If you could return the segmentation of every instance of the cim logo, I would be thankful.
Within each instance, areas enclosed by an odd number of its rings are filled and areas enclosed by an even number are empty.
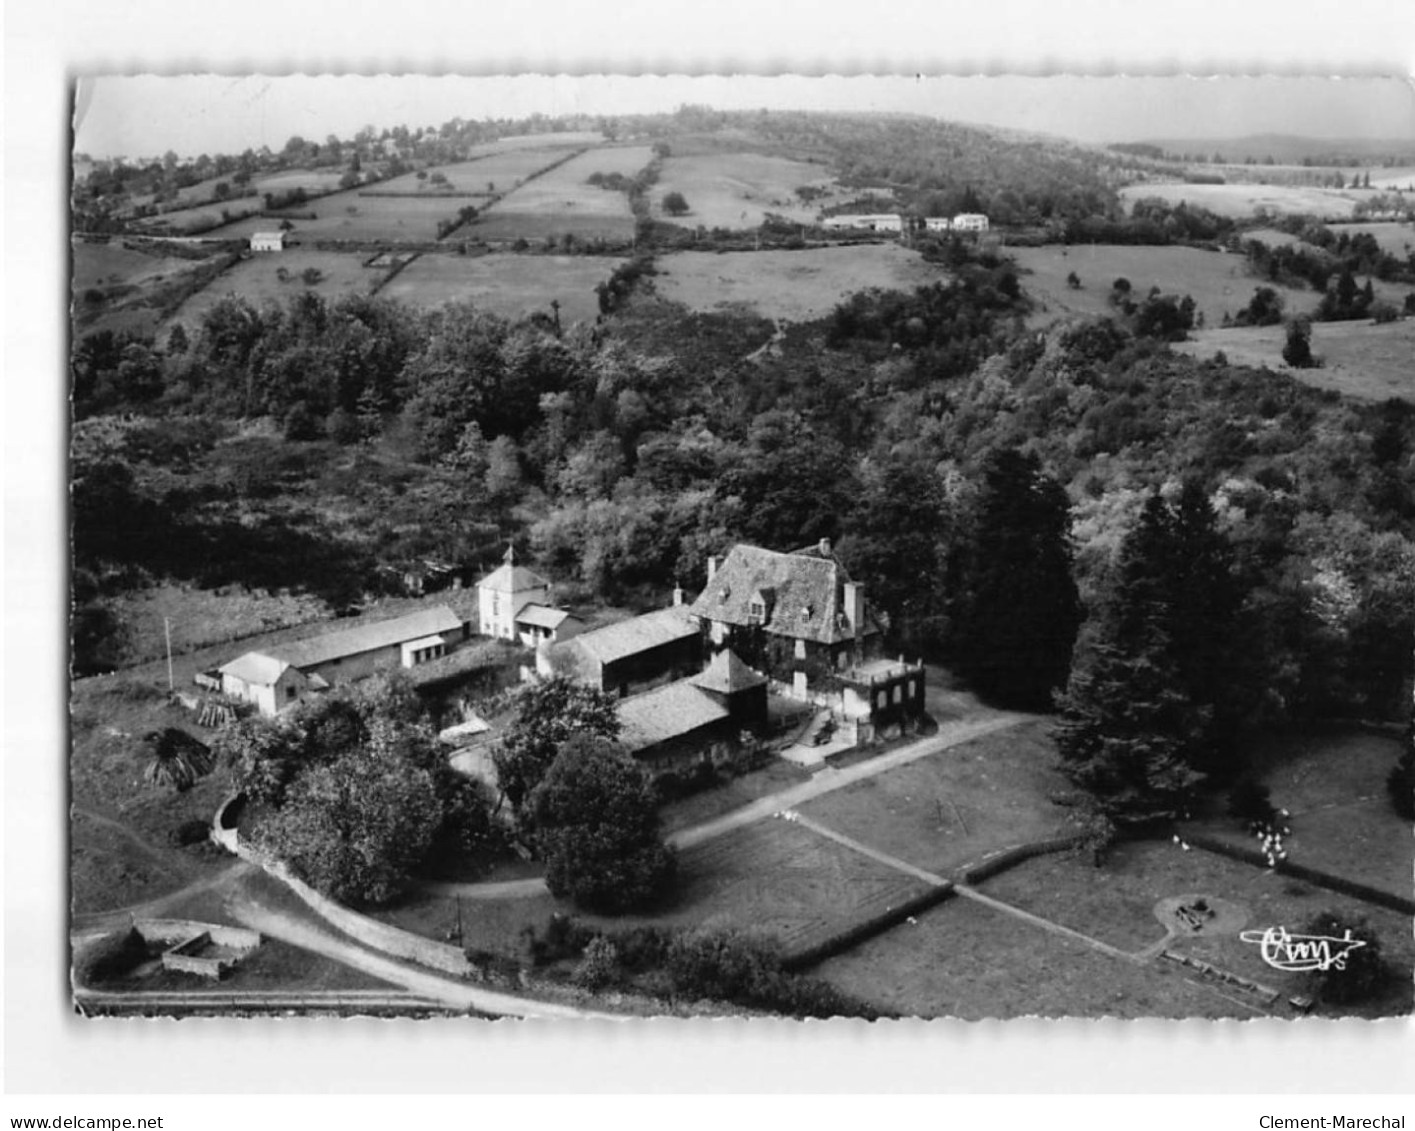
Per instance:
[[[1259,944],[1263,958],[1269,965],[1277,969],[1291,972],[1306,971],[1344,970],[1348,954],[1358,948],[1367,945],[1364,941],[1352,938],[1350,929],[1346,930],[1343,938],[1289,934],[1284,927],[1273,927],[1262,931],[1242,931],[1239,936],[1242,941]]]

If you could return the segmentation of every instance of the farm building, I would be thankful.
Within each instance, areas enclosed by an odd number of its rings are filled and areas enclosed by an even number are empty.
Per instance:
[[[904,228],[903,217],[897,214],[842,214],[826,218],[821,226],[829,230],[857,230],[902,232]]]
[[[248,652],[219,668],[220,691],[229,697],[255,705],[262,715],[272,717],[297,702],[310,692],[327,688],[328,684],[321,676],[309,677],[285,660],[257,652]]]
[[[989,230],[989,221],[986,215],[979,213],[960,213],[953,218],[951,225],[952,230],[958,232],[984,232]]]
[[[547,580],[526,567],[515,565],[514,548],[508,547],[503,564],[477,583],[479,612],[479,630],[482,635],[514,640],[518,633],[516,618],[521,611],[532,604],[546,608],[550,606],[550,586]]]
[[[952,223],[950,219],[946,217],[925,217],[924,224],[926,230],[932,232],[946,232],[950,231],[952,227]]]
[[[254,232],[250,238],[250,251],[255,252],[281,252],[284,248],[285,233],[281,231]]]
[[[393,619],[372,622],[349,629],[279,646],[275,654],[308,675],[317,673],[330,682],[345,682],[364,677],[381,668],[397,667],[410,668],[445,654],[464,636],[464,621],[448,607],[442,605]]]
[[[700,754],[708,742],[733,740],[744,730],[755,730],[765,725],[767,714],[767,680],[747,666],[729,650],[725,650],[700,674],[623,699],[617,708],[621,726],[620,742],[632,755],[660,764]]]
[[[537,673],[543,676],[566,675],[604,691],[624,696],[661,682],[697,673],[702,669],[701,633],[681,601],[681,590],[672,606],[575,636],[570,640],[540,648],[537,653]]]
[[[265,653],[249,652],[211,673],[201,673],[197,680],[208,687],[218,680],[222,693],[256,705],[262,714],[272,716],[294,704],[309,693],[324,690],[334,683],[352,681],[389,667],[413,668],[448,654],[467,633],[467,627],[459,616],[444,605],[402,617],[368,623],[354,628],[277,646]]]
[[[516,635],[525,646],[534,648],[571,639],[583,632],[585,626],[583,620],[567,610],[552,608],[536,603],[531,603],[521,608],[514,617]]]

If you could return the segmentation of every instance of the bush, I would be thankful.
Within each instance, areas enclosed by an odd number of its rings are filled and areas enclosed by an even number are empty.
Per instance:
[[[76,956],[74,967],[74,979],[80,985],[90,985],[122,977],[148,957],[147,944],[135,927],[124,931],[105,936]]]
[[[187,847],[209,842],[210,826],[208,822],[202,819],[195,818],[183,822],[169,831],[169,838],[176,847]]]
[[[597,991],[615,983],[619,976],[618,952],[614,943],[607,937],[600,935],[591,939],[584,949],[581,960],[571,977],[575,984],[589,991]]]
[[[1415,820],[1415,746],[1409,745],[1387,778],[1387,788],[1393,808],[1402,817],[1407,820]]]
[[[1245,778],[1234,785],[1230,792],[1228,800],[1228,813],[1242,822],[1247,830],[1270,829],[1276,825],[1278,814],[1271,802],[1269,787],[1251,778]]]
[[[567,959],[580,957],[597,933],[586,927],[570,916],[553,913],[542,930],[538,932],[533,926],[526,927],[521,933],[524,958],[533,966],[539,967]]]
[[[1399,316],[1399,312],[1393,304],[1385,301],[1377,301],[1371,308],[1370,312],[1375,324],[1384,324],[1396,321]]]
[[[1349,1005],[1368,1001],[1382,993],[1392,978],[1392,970],[1383,957],[1379,939],[1364,918],[1342,916],[1328,909],[1318,914],[1301,929],[1302,934],[1342,940],[1349,930],[1350,937],[1365,944],[1346,953],[1342,966],[1309,972],[1306,979],[1307,992],[1314,1000],[1324,1004]]]

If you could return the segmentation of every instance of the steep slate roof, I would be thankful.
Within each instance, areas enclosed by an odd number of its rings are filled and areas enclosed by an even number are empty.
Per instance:
[[[567,610],[550,608],[533,602],[522,607],[515,615],[515,622],[553,630],[561,625],[567,619],[578,619]]]
[[[298,668],[314,666],[334,660],[447,632],[460,631],[464,622],[444,605],[400,617],[368,623],[357,627],[279,646],[278,658]]]
[[[656,689],[623,699],[617,707],[621,728],[619,742],[632,754],[730,717],[727,709],[687,680],[668,684]]]
[[[767,678],[750,668],[730,649],[724,649],[716,654],[706,670],[689,681],[697,687],[707,691],[725,694],[730,694],[767,684]]]
[[[700,630],[689,618],[686,606],[671,606],[579,635],[553,649],[575,648],[602,666],[664,645],[696,636]]]
[[[507,593],[513,593],[533,589],[547,587],[549,583],[542,577],[526,567],[505,563],[477,583],[478,588]]]
[[[754,594],[773,594],[768,603],[765,631],[776,635],[831,644],[854,638],[845,617],[839,589],[850,579],[841,565],[815,547],[794,553],[781,553],[739,543],[731,551],[690,609],[694,615],[739,626],[749,625],[748,606]]]
[[[248,652],[220,667],[219,671],[251,684],[271,686],[275,684],[287,668],[291,666],[288,662],[259,652]]]

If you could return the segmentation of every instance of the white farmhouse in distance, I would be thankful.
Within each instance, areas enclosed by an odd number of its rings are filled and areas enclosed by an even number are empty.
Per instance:
[[[960,213],[952,219],[952,230],[959,232],[984,232],[989,230],[989,220],[985,214],[977,213]]]
[[[902,232],[904,227],[903,217],[898,214],[843,214],[825,218],[821,226],[829,230],[860,230]]]
[[[285,232],[278,231],[256,232],[250,236],[250,251],[255,252],[283,252]]]

